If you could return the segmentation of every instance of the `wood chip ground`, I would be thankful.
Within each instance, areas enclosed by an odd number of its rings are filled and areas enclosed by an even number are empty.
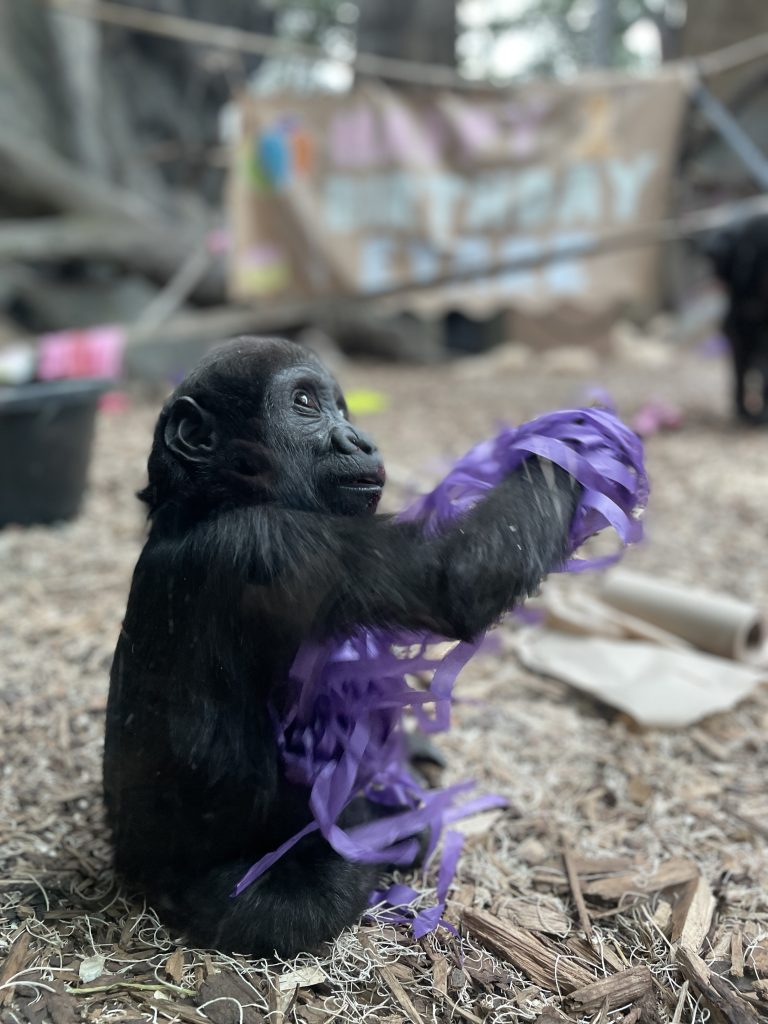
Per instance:
[[[445,781],[472,776],[484,790],[506,794],[511,809],[469,835],[447,911],[461,938],[444,931],[420,941],[383,923],[369,922],[342,935],[334,945],[284,964],[185,948],[144,904],[114,886],[100,794],[100,767],[107,674],[144,523],[133,493],[141,486],[155,408],[140,401],[125,415],[104,415],[99,422],[91,490],[81,519],[61,528],[0,531],[0,1024],[165,1021],[222,1024],[439,1021],[502,1024],[520,1021],[725,1021],[735,1024],[768,1019],[768,689],[735,710],[683,733],[647,732],[559,684],[524,673],[508,652],[509,626],[501,630],[499,650],[479,657],[462,677],[455,729],[439,742],[449,758]],[[389,409],[367,417],[364,425],[379,437],[390,468],[390,507],[396,507],[407,487],[429,485],[450,459],[505,420],[580,403],[591,386],[607,387],[627,417],[647,398],[674,400],[685,410],[684,429],[650,439],[647,451],[653,486],[647,544],[628,556],[631,567],[729,592],[768,607],[768,432],[738,430],[728,419],[728,366],[691,352],[656,367],[620,360],[568,374],[548,359],[547,370],[501,358],[424,370],[353,366],[341,373],[346,387],[378,388],[389,397]],[[593,587],[585,576],[570,584]]]

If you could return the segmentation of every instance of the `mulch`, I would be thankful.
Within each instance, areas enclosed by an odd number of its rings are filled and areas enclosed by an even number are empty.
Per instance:
[[[155,408],[138,399],[129,412],[100,417],[89,497],[79,520],[56,528],[6,529],[0,535],[0,1016],[1,1024],[148,1021],[174,1021],[221,1024],[434,1021],[506,1024],[516,1021],[702,1021],[757,1022],[768,1014],[768,688],[732,711],[680,732],[649,731],[558,683],[528,674],[510,654],[510,625],[501,628],[499,648],[479,656],[461,678],[454,730],[439,741],[449,760],[445,781],[474,776],[482,788],[507,795],[510,808],[468,826],[467,844],[446,911],[460,936],[442,930],[419,941],[381,920],[366,921],[324,949],[284,964],[184,947],[144,903],[114,885],[100,792],[100,765],[108,669],[145,524],[133,493],[141,486]],[[430,484],[446,462],[504,421],[579,402],[593,385],[605,386],[628,416],[648,397],[676,401],[686,414],[682,429],[649,439],[648,458],[653,487],[647,543],[627,557],[631,567],[722,590],[768,607],[768,433],[738,429],[729,420],[727,366],[693,352],[666,359],[527,365],[500,353],[472,362],[427,369],[350,365],[340,374],[347,387],[375,387],[389,398],[389,408],[366,417],[365,427],[381,439],[390,470],[392,508],[409,488]]]

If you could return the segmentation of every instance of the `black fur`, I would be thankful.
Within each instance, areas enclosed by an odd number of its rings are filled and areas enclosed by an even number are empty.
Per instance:
[[[723,330],[730,343],[733,362],[735,411],[743,421],[754,424],[768,424],[768,217],[759,217],[712,236],[704,247],[726,292],[728,305],[723,323]]]
[[[283,340],[245,338],[218,348],[179,386],[160,414],[149,462],[149,483],[142,496],[149,506],[152,528],[135,570],[128,606],[112,669],[105,751],[105,790],[118,870],[153,901],[168,922],[183,929],[193,943],[257,954],[292,954],[332,938],[360,916],[379,873],[374,867],[344,862],[317,834],[308,837],[239,898],[229,898],[233,886],[251,864],[310,821],[306,794],[282,776],[267,701],[280,705],[282,683],[300,644],[361,625],[402,626],[470,640],[538,586],[543,576],[562,561],[577,494],[572,480],[560,470],[532,459],[444,535],[428,539],[418,523],[402,524],[375,513],[384,471],[374,443],[348,423],[339,386],[311,353]],[[370,812],[362,803],[351,812],[361,820]]]

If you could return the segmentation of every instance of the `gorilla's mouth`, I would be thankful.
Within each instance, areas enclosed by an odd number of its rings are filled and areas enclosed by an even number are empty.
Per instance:
[[[383,487],[383,482],[373,476],[364,476],[341,482],[340,486],[345,489],[359,491],[380,491]]]
[[[385,472],[383,466],[375,471],[367,473],[362,473],[354,477],[342,479],[339,484],[341,488],[360,492],[373,493],[381,492],[385,482]]]

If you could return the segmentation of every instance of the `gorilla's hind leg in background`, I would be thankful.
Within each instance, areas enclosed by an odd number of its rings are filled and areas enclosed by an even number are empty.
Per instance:
[[[375,513],[386,476],[374,441],[350,423],[340,386],[311,353],[285,340],[243,338],[214,350],[174,391],[160,414],[148,463],[149,484],[143,492],[152,527],[136,567],[111,674],[104,768],[107,807],[118,870],[195,941],[253,954],[292,953],[332,938],[358,918],[379,875],[375,869],[345,861],[312,832],[234,900],[229,894],[248,867],[310,825],[309,791],[287,781],[272,717],[284,713],[291,700],[286,683],[299,647],[347,634],[356,627],[398,629],[471,641],[537,588],[545,574],[564,562],[579,491],[562,469],[530,459],[454,523],[435,536],[418,521],[402,522]]]

